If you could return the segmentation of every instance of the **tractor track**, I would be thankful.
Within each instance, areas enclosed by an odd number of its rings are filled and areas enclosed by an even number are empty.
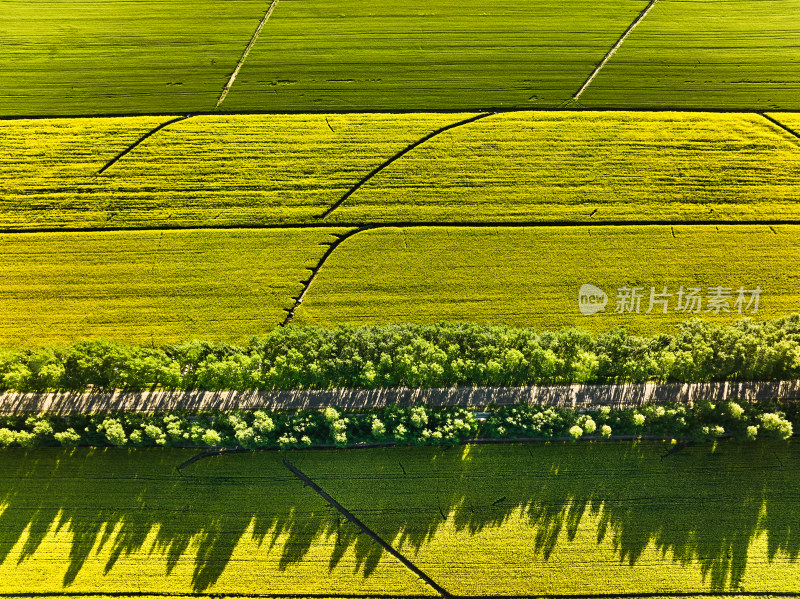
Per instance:
[[[97,175],[102,174],[122,158],[142,144],[146,140],[168,126],[175,123],[191,118],[194,115],[187,114],[160,124],[144,134],[136,141],[128,146],[98,170]]]
[[[324,213],[319,216],[320,219],[325,219],[344,203],[347,199],[370,180],[392,164],[414,149],[435,137],[445,132],[477,121],[498,114],[493,112],[486,112],[439,128],[429,133],[412,143],[389,158],[376,167],[345,192],[342,197],[329,207]]]

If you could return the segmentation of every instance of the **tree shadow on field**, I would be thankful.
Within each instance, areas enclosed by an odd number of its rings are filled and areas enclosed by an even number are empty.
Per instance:
[[[271,560],[280,571],[305,559],[316,543],[325,543],[329,571],[342,566],[342,558],[351,550],[361,576],[370,577],[386,553],[307,488],[282,465],[284,455],[379,535],[410,557],[423,556],[429,542],[445,524],[468,536],[514,521],[530,530],[535,543],[524,550],[544,560],[574,540],[587,515],[595,518],[597,543],[609,541],[620,562],[635,566],[649,545],[656,546],[667,563],[699,563],[709,590],[738,590],[747,569],[747,552],[756,536],[765,533],[770,561],[780,554],[796,561],[800,552],[800,454],[796,444],[720,444],[714,452],[710,445],[689,448],[662,460],[663,444],[620,442],[439,448],[391,448],[372,450],[269,452],[226,455],[199,461],[179,473],[174,467],[193,454],[185,450],[45,449],[29,452],[8,448],[0,453],[0,565],[21,564],[27,560],[46,559],[57,544],[52,535],[67,532],[69,550],[62,585],[69,588],[87,565],[101,560],[102,573],[111,577],[122,562],[144,558],[161,559],[166,582],[181,561],[192,560],[192,591],[205,593],[220,579],[241,540],[256,542],[260,560]]]

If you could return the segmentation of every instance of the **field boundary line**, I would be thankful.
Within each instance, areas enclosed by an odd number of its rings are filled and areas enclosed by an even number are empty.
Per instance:
[[[633,30],[647,15],[656,4],[657,0],[650,0],[649,4],[641,11],[639,15],[630,25],[614,45],[607,53],[601,62],[590,75],[573,97],[575,100],[579,99],[585,90],[609,60],[616,52]]]
[[[228,598],[247,599],[255,598],[260,599],[431,599],[431,595],[411,594],[400,595],[396,594],[374,593],[363,594],[323,593],[265,593],[251,592],[247,593],[233,592],[218,593],[189,591],[183,592],[112,591],[98,592],[52,592],[34,592],[0,593],[0,598],[17,599],[35,599],[41,597],[51,597],[55,598],[70,597],[78,598],[89,597],[103,597],[127,599],[133,597],[147,598],[152,597],[181,598],[224,599]],[[770,593],[775,596],[781,593]],[[508,599],[517,599],[515,596]]]
[[[451,599],[452,595],[439,585],[419,568],[379,536],[333,498],[311,479],[285,458],[282,463],[306,486],[310,487],[332,507],[336,510],[384,549],[420,578],[444,598]]]
[[[800,139],[800,133],[770,116],[764,112],[759,112],[758,114],[765,119],[796,138]]]
[[[550,107],[532,107],[518,108],[496,107],[430,108],[397,109],[387,108],[344,109],[271,110],[237,110],[233,111],[201,110],[190,111],[193,116],[291,116],[318,115],[398,115],[423,114],[459,114],[483,112],[490,112],[496,114],[532,112],[537,113],[563,112],[580,114],[595,112],[599,113],[616,112],[644,113],[715,114],[756,114],[765,109],[757,108],[727,108],[692,106],[653,107],[649,106],[605,106],[595,107],[558,105]],[[112,118],[125,118],[153,116],[176,116],[188,113],[185,111],[162,111],[158,112],[77,114],[32,115],[0,115],[0,122],[24,120],[103,119]],[[774,114],[795,114],[800,112],[800,106],[796,108],[771,108],[767,111]]]
[[[475,116],[453,123],[447,125],[427,134],[418,140],[412,143],[386,160],[366,175],[354,185],[338,200],[332,205],[321,215],[317,218],[325,219],[359,189],[375,176],[399,159],[412,150],[433,138],[447,131],[479,120],[499,113],[493,112],[486,112]]]
[[[194,115],[189,114],[175,118],[166,122],[160,124],[143,135],[136,141],[106,163],[103,167],[98,170],[97,175],[99,175],[103,173],[118,161],[133,150],[159,131],[172,124],[173,124],[187,119]]]
[[[224,111],[214,110],[195,110],[190,113],[195,116],[277,116],[340,115],[389,115],[432,114],[457,114],[490,112],[495,114],[532,112],[537,113],[563,112],[570,113],[588,113],[627,112],[634,113],[725,114],[748,115],[767,111],[772,114],[797,114],[800,110],[800,106],[793,108],[729,108],[694,106],[600,106],[564,105],[559,106],[512,108],[499,106],[495,107],[429,108],[390,108],[338,109],[271,110],[261,109]],[[69,114],[65,113],[48,115],[0,115],[0,122],[26,120],[100,119],[118,118],[176,116],[188,113],[184,111],[143,112],[133,113],[115,112],[91,114]],[[565,101],[573,100],[572,96]]]
[[[224,101],[230,90],[243,64],[256,42],[265,24],[271,15],[279,0],[272,0],[272,1],[265,14],[256,29],[244,51],[228,81],[223,89],[219,98],[216,104],[217,108]]]
[[[27,234],[82,233],[102,233],[170,231],[257,231],[307,229],[357,229],[362,230],[386,228],[567,228],[631,227],[714,226],[800,226],[800,219],[747,220],[638,220],[580,221],[407,221],[365,222],[313,222],[303,223],[224,225],[192,225],[184,226],[176,225],[90,228],[92,227],[76,227],[0,228],[0,234],[13,235]]]
[[[366,594],[348,593],[289,593],[227,592],[223,593],[197,592],[189,591],[183,592],[145,591],[65,592],[50,591],[48,592],[22,592],[0,593],[0,598],[34,599],[38,597],[72,597],[76,598],[87,597],[118,597],[122,598],[133,597],[191,597],[215,599],[230,597],[243,599],[252,598],[275,599],[430,599],[431,595],[370,593]],[[614,593],[539,594],[513,595],[508,594],[490,595],[449,595],[453,599],[634,599],[645,598],[662,599],[666,597],[688,599],[696,597],[763,598],[774,596],[799,598],[800,593],[792,591],[718,591],[673,592],[669,591],[656,592]]]
[[[295,299],[294,305],[289,309],[283,308],[288,312],[286,317],[281,326],[285,327],[291,322],[297,309],[300,307],[311,285],[322,267],[329,257],[342,242],[356,234],[368,228],[363,226],[337,236],[329,246],[318,262],[316,266],[311,269],[311,273],[309,279],[303,282],[304,287],[299,295]]]

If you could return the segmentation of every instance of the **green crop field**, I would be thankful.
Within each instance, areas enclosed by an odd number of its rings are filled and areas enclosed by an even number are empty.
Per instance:
[[[229,110],[366,110],[554,107],[571,97],[647,2],[642,0],[572,0],[568,6],[556,1],[517,2],[513,0],[386,0],[371,4],[358,0],[280,0],[223,106]]]
[[[580,104],[588,107],[641,108],[680,107],[694,109],[709,107],[742,110],[797,109],[800,105],[800,0],[763,0],[756,2],[745,0],[659,0],[647,16],[630,35],[580,98]]]
[[[695,315],[725,323],[741,317],[767,318],[796,312],[800,306],[800,280],[796,266],[800,257],[798,226],[673,226],[516,227],[390,227],[361,232],[343,242],[326,262],[294,317],[294,324],[318,325],[416,322],[429,323],[444,320],[533,326],[547,331],[567,325],[602,331],[622,325],[635,332],[654,333],[669,330],[677,323]],[[605,312],[583,317],[578,307],[578,288],[587,283],[600,287],[609,296]],[[740,285],[749,290],[760,286],[762,291],[756,315],[743,304],[740,315],[735,304]],[[680,286],[701,288],[700,314],[692,312],[698,305],[681,302],[688,311],[678,311]],[[618,289],[640,287],[639,314],[634,303],[626,302],[624,313],[616,313]],[[705,298],[718,286],[729,288],[731,296],[717,315]],[[655,288],[653,308],[649,315],[651,288]],[[664,285],[671,297],[661,297]]]
[[[4,450],[0,457],[0,594],[68,593],[193,593],[268,595],[340,594],[347,596],[435,594],[402,565],[295,479],[280,461],[285,456],[384,539],[452,594],[493,595],[705,592],[709,591],[792,592],[800,585],[800,539],[794,526],[798,517],[798,443],[757,443],[691,447],[662,460],[667,445],[660,443],[567,444],[425,448],[245,454],[202,460],[178,473],[174,467],[194,453],[190,450]]]
[[[574,0],[568,5],[550,0],[532,2],[460,0],[385,0],[378,5],[355,0],[283,0],[275,5],[219,110],[230,111],[353,111],[421,109],[552,108],[573,104],[572,97],[647,4],[646,0]],[[6,50],[0,58],[0,116],[123,114],[212,111],[270,4],[262,0],[215,2],[156,1],[8,0],[0,4]],[[800,0],[699,0],[694,2],[660,0],[625,40],[577,102],[580,107],[800,109],[800,19]]]
[[[266,9],[264,0],[228,0],[224,2],[171,0],[102,0],[51,0],[31,2],[26,0],[4,0],[0,5],[4,51],[0,56],[0,116],[39,115],[67,115],[184,112],[213,109],[223,88]]]
[[[573,0],[566,15],[563,4],[550,0],[534,2],[455,0],[385,0],[378,5],[354,0],[283,0],[277,4],[220,109],[285,111],[372,110],[555,106],[570,98],[647,2],[643,0]],[[180,0],[134,2],[70,0],[30,2],[14,0],[0,4],[0,16],[6,23],[7,52],[0,59],[0,116],[214,111],[217,100],[270,3],[263,0],[188,3]]]
[[[323,222],[368,223],[407,221],[596,222],[615,220],[770,220],[800,217],[799,140],[758,114],[591,112],[518,112],[493,115],[440,133],[397,159],[351,195]],[[59,119],[0,121],[0,227],[8,229],[230,226],[314,222],[363,177],[408,146],[443,127],[468,120],[473,114],[415,114],[398,115],[372,114],[198,116],[168,125],[141,143],[100,175],[101,167],[166,118]],[[772,115],[791,123],[797,114]]]
[[[249,337],[277,326],[285,317],[284,308],[290,308],[313,267],[336,234],[344,230],[289,229],[263,232],[255,230],[159,231],[86,233],[0,234],[0,347],[30,347],[49,343],[66,344],[76,340],[100,337],[149,344],[200,338],[245,342]]]

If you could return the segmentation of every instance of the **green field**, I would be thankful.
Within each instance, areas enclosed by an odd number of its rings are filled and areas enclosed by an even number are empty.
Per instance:
[[[563,5],[552,0],[522,4],[508,0],[486,2],[445,0],[405,2],[386,0],[377,5],[354,0],[283,0],[277,4],[221,109],[285,111],[372,110],[556,106],[570,97],[647,2],[643,0],[573,0],[566,19]],[[65,0],[33,3],[15,0],[0,5],[0,18],[10,24],[4,37],[12,50],[0,57],[0,115],[62,115],[213,111],[218,98],[269,5],[269,1],[202,2],[145,2]]]
[[[171,0],[102,0],[51,0],[45,1],[5,0],[0,6],[4,52],[0,56],[0,116],[41,115],[71,115],[188,112],[213,109],[223,88],[266,9],[264,0],[228,0],[224,2]]]
[[[460,0],[386,0],[376,5],[354,0],[280,0],[262,30],[220,111],[297,111],[301,112],[441,109],[556,108],[566,104],[647,4],[646,0],[574,0],[568,5],[550,0],[531,2]],[[262,0],[215,2],[156,1],[8,0],[0,5],[6,51],[0,59],[0,116],[123,114],[213,111],[222,90],[270,4]],[[581,107],[800,109],[799,0],[660,0],[629,36],[578,101]]]
[[[661,108],[666,107],[700,109],[708,107],[743,110],[797,109],[800,102],[800,0],[763,0],[756,2],[745,0],[659,0],[647,16],[628,37],[580,98],[580,105],[590,107],[623,108]]]
[[[369,223],[406,221],[479,222],[597,222],[621,220],[770,220],[800,217],[799,140],[758,114],[591,112],[516,112],[495,115],[445,131],[420,145],[377,174],[333,212],[324,222]],[[364,176],[422,137],[474,114],[406,114],[252,115],[198,116],[172,124],[152,135],[99,176],[97,171],[146,132],[168,120],[163,117],[0,121],[0,229],[231,226],[314,222]],[[797,114],[772,114],[791,125]]]
[[[695,315],[722,323],[749,316],[761,319],[794,313],[800,304],[800,280],[796,266],[800,257],[797,226],[675,226],[518,227],[390,227],[361,232],[342,243],[326,262],[293,319],[295,324],[314,325],[457,321],[533,326],[543,330],[575,326],[597,331],[623,326],[634,332],[651,333],[673,330],[674,325]],[[730,287],[734,295],[739,286],[754,290],[757,284],[763,289],[757,315],[744,309],[741,315],[734,306],[735,298],[726,303],[731,312],[709,313],[704,299],[699,314],[676,311],[679,287],[700,287],[703,297],[715,286]],[[606,312],[582,317],[578,307],[578,290],[584,283],[596,284],[608,294]],[[623,286],[641,286],[640,313],[615,313],[617,290]],[[673,295],[664,315],[661,302],[648,314],[651,287],[661,294],[665,285]]]
[[[281,0],[244,66],[224,105],[227,110],[261,109],[311,111],[341,110],[458,109],[555,107],[572,96],[647,2],[642,0],[572,0],[567,8],[558,1],[517,2],[513,0],[387,0],[371,4],[358,0]]]
[[[194,453],[190,450],[74,450],[3,451],[0,460],[0,593],[158,593],[168,588],[171,593],[253,594],[434,595],[413,575],[290,474],[280,461],[286,456],[341,503],[452,594],[489,595],[704,592],[708,591],[791,592],[800,585],[798,521],[798,444],[762,442],[754,445],[725,444],[696,446],[662,460],[664,443],[564,444],[440,449],[424,448],[246,454],[200,461],[178,473],[174,467]]]
[[[25,234],[0,235],[0,347],[28,347],[51,343],[66,344],[79,339],[105,338],[148,344],[202,338],[244,342],[251,336],[279,325],[310,272],[328,246],[342,229],[324,230],[295,229],[268,231],[235,230]]]

